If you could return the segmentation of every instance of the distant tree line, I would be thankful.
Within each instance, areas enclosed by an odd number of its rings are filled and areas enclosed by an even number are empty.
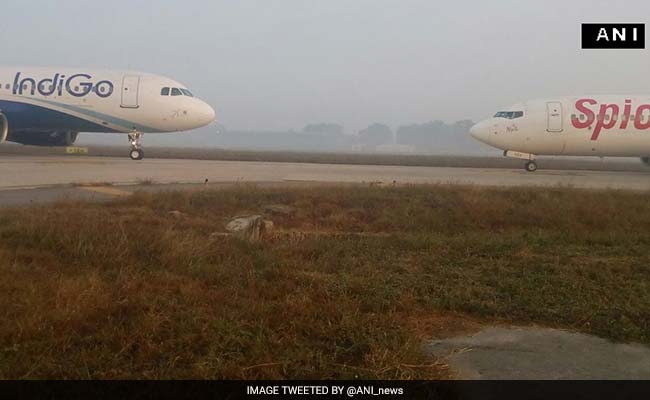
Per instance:
[[[385,124],[379,123],[374,123],[359,131],[356,135],[347,133],[342,125],[334,123],[316,123],[307,125],[299,131],[230,131],[223,126],[219,127],[219,134],[215,135],[216,145],[228,148],[253,148],[262,149],[308,151],[349,151],[354,150],[371,151],[408,151],[422,153],[461,153],[467,149],[471,150],[476,148],[477,144],[469,135],[469,130],[473,123],[469,120],[462,120],[450,124],[440,121],[435,121],[419,124],[414,124],[401,126],[395,131]]]
[[[412,146],[422,151],[435,151],[440,149],[440,147],[449,147],[449,143],[461,143],[466,142],[469,135],[469,130],[474,123],[469,120],[463,120],[450,124],[440,121],[436,121],[420,124],[414,124],[399,127],[395,133],[387,125],[375,123],[358,132],[358,143],[370,147],[374,147],[393,144]]]

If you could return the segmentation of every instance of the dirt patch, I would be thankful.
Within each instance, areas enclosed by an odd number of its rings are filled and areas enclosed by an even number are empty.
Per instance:
[[[553,380],[560,379],[583,380],[627,380],[632,379],[645,380],[650,379],[650,348],[639,344],[618,344],[593,336],[552,329],[531,327],[524,328],[488,327],[476,334],[435,341],[430,344],[431,353],[436,357],[445,360],[461,379],[511,380],[515,379],[534,380]]]

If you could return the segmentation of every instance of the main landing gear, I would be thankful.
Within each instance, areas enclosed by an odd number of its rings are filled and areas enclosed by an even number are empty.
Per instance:
[[[128,134],[129,140],[131,146],[130,157],[133,160],[142,160],[144,157],[144,153],[141,147],[141,140],[144,134],[137,132],[133,132]]]

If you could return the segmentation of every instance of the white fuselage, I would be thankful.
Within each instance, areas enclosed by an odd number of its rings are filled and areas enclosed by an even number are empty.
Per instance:
[[[535,100],[514,105],[499,112],[493,117],[476,124],[470,131],[474,138],[499,149],[536,155],[597,156],[644,157],[650,155],[650,96],[619,96],[615,95],[593,96],[585,96]]]
[[[215,119],[215,112],[208,104],[192,96],[185,86],[169,78],[142,72],[103,70],[83,68],[56,68],[0,67],[0,112],[6,119],[10,136],[18,138],[22,135],[62,131],[71,132],[84,132],[141,133],[186,131],[209,124]]]

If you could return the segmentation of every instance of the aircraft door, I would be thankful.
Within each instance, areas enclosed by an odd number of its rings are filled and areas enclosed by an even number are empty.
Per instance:
[[[139,94],[140,76],[128,75],[123,77],[121,108],[139,108]]]
[[[562,102],[547,102],[547,132],[563,132],[563,121]]]

